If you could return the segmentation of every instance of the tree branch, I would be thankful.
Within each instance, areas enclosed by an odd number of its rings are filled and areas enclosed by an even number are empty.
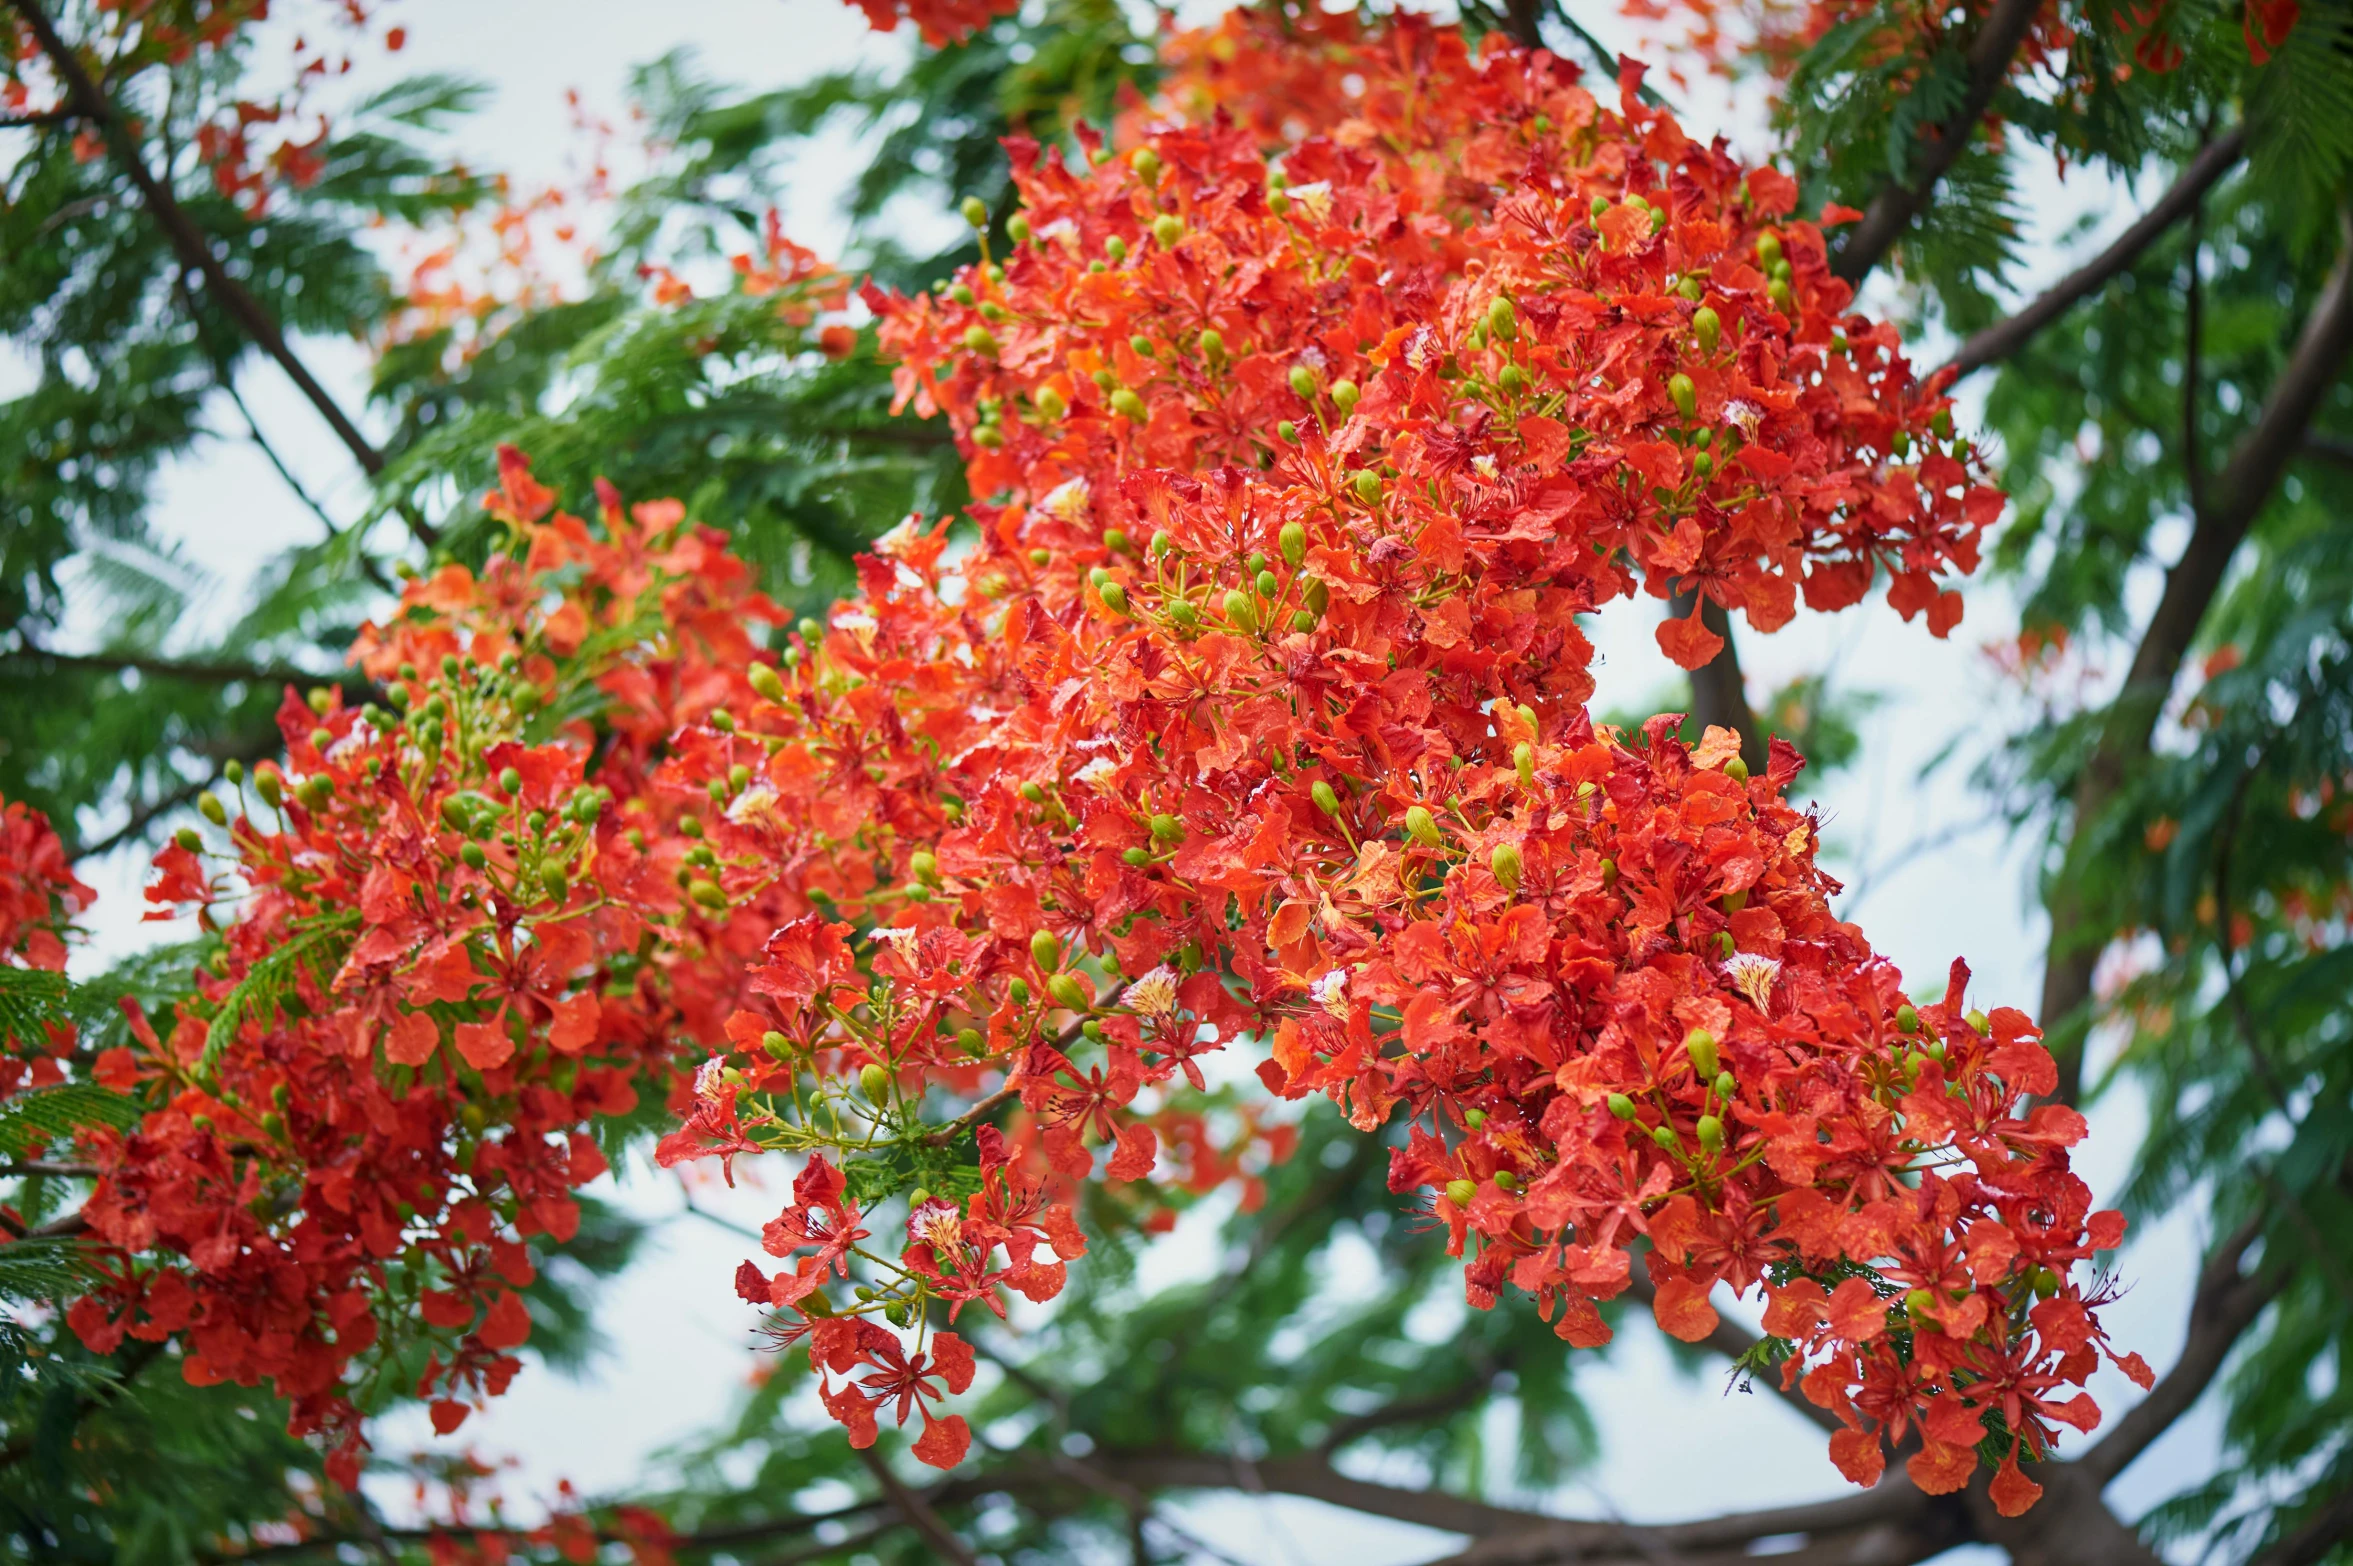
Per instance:
[[[1852,284],[1867,275],[1928,205],[1937,183],[1959,158],[2008,72],[2014,57],[2043,4],[2043,0],[1996,0],[1971,44],[1967,56],[1968,76],[1960,106],[1922,150],[1912,184],[1891,181],[1880,189],[1831,262],[1833,273]]]
[[[146,676],[216,684],[235,683],[333,685],[363,691],[374,689],[365,678],[346,672],[322,674],[291,668],[264,666],[234,661],[178,660],[140,653],[69,654],[27,643],[14,651],[0,654],[0,662],[36,661],[56,667],[106,673],[137,672]]]
[[[2353,1485],[2340,1491],[2300,1527],[2254,1557],[2247,1566],[2313,1566],[2327,1556],[2335,1545],[2353,1533]]]
[[[223,307],[256,344],[282,367],[366,472],[372,476],[382,472],[386,461],[297,357],[271,315],[225,268],[202,232],[150,170],[123,122],[115,115],[101,85],[90,76],[37,0],[8,0],[25,21],[67,92],[72,109],[101,129],[114,154],[182,261],[200,272]]]
[[[1966,1539],[1966,1519],[1919,1492],[1899,1470],[1873,1489],[1829,1501],[1740,1513],[1688,1523],[1639,1525],[1616,1522],[1561,1522],[1481,1540],[1437,1566],[1595,1566],[1614,1561],[1672,1562],[1677,1566],[1699,1566],[1746,1559],[1753,1541],[1780,1536],[1803,1536],[1813,1549],[1775,1559],[1831,1559],[1860,1566],[1889,1566],[1919,1560]]]
[[[2205,1264],[2190,1307],[2187,1340],[2174,1365],[2141,1402],[2128,1411],[2073,1465],[2103,1485],[2120,1473],[2192,1405],[2211,1382],[2239,1338],[2285,1285],[2289,1269],[2269,1265],[2252,1274],[2242,1272],[2241,1263],[2261,1232],[2263,1215],[2257,1214],[2232,1234]]]
[[[22,114],[0,115],[0,130],[45,128],[69,122],[80,117],[73,108],[60,106],[49,110]]]
[[[2144,630],[2129,671],[2075,787],[2071,852],[2120,790],[2129,763],[2147,751],[2174,680],[2236,552],[2290,460],[2304,448],[2309,422],[2353,353],[2353,215],[2339,214],[2344,237],[2339,256],[2255,425],[2243,436],[2227,464],[2206,486],[2207,503],[2196,515],[2192,536],[2168,575],[2159,604]],[[2050,903],[2052,926],[2040,1016],[2046,1029],[2073,1028],[2088,1002],[2101,944],[2084,927],[2090,915],[2069,878],[2061,877]],[[2060,1097],[2071,1101],[2081,1089],[2082,1041],[2060,1042]]]
[[[1690,671],[1692,716],[1704,726],[1714,725],[1733,731],[1740,736],[1742,758],[1753,775],[1763,775],[1769,756],[1763,730],[1748,702],[1733,629],[1724,607],[1710,599],[1701,599],[1700,610],[1703,625],[1724,642],[1717,655],[1699,669]],[[1670,613],[1679,619],[1691,613],[1694,594],[1680,591],[1670,596]]]
[[[2010,356],[2065,312],[2128,268],[2149,245],[2198,206],[2203,196],[2244,154],[2245,132],[2236,127],[2204,148],[2185,166],[2173,186],[2153,204],[2146,213],[2095,258],[2075,270],[2014,315],[1971,336],[1946,366],[1963,377]]]
[[[957,1535],[946,1525],[923,1497],[900,1481],[885,1460],[872,1446],[859,1449],[859,1456],[880,1485],[891,1504],[943,1559],[957,1566],[978,1566],[976,1558]]]

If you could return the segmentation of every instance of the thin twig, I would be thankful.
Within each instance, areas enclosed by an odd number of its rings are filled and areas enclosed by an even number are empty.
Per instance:
[[[921,1495],[900,1481],[886,1461],[872,1446],[859,1448],[859,1456],[900,1515],[946,1560],[958,1566],[978,1566],[978,1562],[967,1546],[944,1522]]]

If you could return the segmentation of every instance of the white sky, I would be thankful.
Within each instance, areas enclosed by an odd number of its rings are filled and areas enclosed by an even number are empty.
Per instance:
[[[2024,862],[1997,830],[1939,836],[1986,813],[1957,765],[1923,778],[1922,765],[1958,737],[1965,757],[1993,745],[2021,714],[1989,669],[1981,648],[2015,630],[2014,611],[1999,586],[1978,583],[1954,640],[1938,643],[1876,601],[1829,620],[1806,613],[1777,637],[1742,639],[1752,696],[1819,669],[1884,698],[1865,761],[1819,788],[1832,844],[1868,895],[1842,908],[1922,986],[1937,980],[1956,951],[1970,957],[1985,1004],[2035,1002],[2042,928]],[[451,70],[493,81],[497,96],[461,137],[477,166],[506,168],[526,180],[559,176],[573,147],[562,95],[576,86],[595,110],[618,114],[626,69],[683,44],[698,51],[705,69],[745,86],[770,86],[856,62],[900,59],[905,41],[875,38],[840,0],[397,0],[384,14],[407,27],[408,48],[393,61],[364,60],[352,91],[410,71]],[[568,1478],[589,1494],[625,1491],[659,1475],[659,1451],[723,1417],[750,1367],[749,1316],[727,1285],[744,1243],[710,1224],[685,1216],[665,1226],[646,1260],[604,1295],[599,1318],[614,1350],[579,1382],[534,1368],[456,1439],[519,1459],[510,1488],[520,1501]],[[1569,1514],[1658,1519],[1841,1493],[1817,1432],[1764,1396],[1723,1398],[1720,1373],[1679,1377],[1654,1330],[1638,1323],[1608,1359],[1593,1355],[1577,1371],[1603,1432],[1601,1461],[1554,1494],[1525,1499]],[[168,475],[160,508],[191,566],[210,574],[216,623],[227,620],[258,562],[317,529],[255,453],[224,443]],[[1445,1552],[1447,1538],[1293,1499],[1222,1497],[1179,1504],[1186,1525],[1235,1557],[1272,1566],[1345,1559],[1355,1566],[1421,1561]],[[2117,1339],[2164,1367],[2177,1347],[2199,1236],[2181,1221],[2137,1239],[2125,1270],[2137,1286],[2110,1315]],[[358,475],[333,439],[270,368],[249,372],[245,393],[299,472],[340,514],[359,500]],[[1650,634],[1658,608],[1646,599],[1615,605],[1599,617],[1601,705],[1635,706],[1674,687]],[[2083,247],[2050,243],[2088,213],[2102,238],[2125,224],[2139,204],[2079,174],[2032,193],[2035,277],[2054,278]],[[818,151],[775,198],[794,237],[832,254],[845,237],[831,199],[863,157],[845,142]],[[2184,1421],[2117,1484],[2114,1497],[2128,1516],[2212,1468],[2218,1425],[2210,1413]],[[122,854],[92,874],[103,894],[90,964],[156,937],[135,921],[142,865]],[[2114,1192],[2141,1123],[2136,1107],[2119,1100],[2098,1107],[2084,1171],[2099,1190]],[[1676,94],[1691,129],[1723,129],[1752,154],[1765,145],[1753,105],[1713,89]],[[356,408],[366,361],[355,344],[308,342],[304,356]],[[621,1194],[648,1214],[680,1211],[678,1186],[640,1171]],[[706,1192],[707,1204],[755,1225],[776,1210],[772,1195]],[[1180,1230],[1154,1268],[1171,1277],[1203,1265],[1198,1233]],[[380,1431],[386,1450],[431,1442],[420,1419]],[[2093,1389],[2112,1419],[2134,1394],[2107,1372]],[[1597,32],[1634,46],[1613,15],[1592,15]]]

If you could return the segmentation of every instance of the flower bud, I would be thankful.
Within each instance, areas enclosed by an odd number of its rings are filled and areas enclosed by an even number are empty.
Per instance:
[[[1518,1185],[1517,1177],[1509,1170],[1498,1170],[1491,1178],[1498,1189],[1508,1193],[1516,1190]]]
[[[1696,412],[1696,388],[1690,377],[1678,371],[1668,379],[1668,389],[1670,398],[1680,414],[1687,420],[1693,418]]]
[[[1604,857],[1600,865],[1602,882],[1605,887],[1614,886],[1619,878],[1619,867],[1614,857]]]
[[[1129,252],[1129,248],[1123,239],[1116,235],[1107,240],[1105,248],[1107,256],[1115,263],[1124,262]]]
[[[1535,782],[1532,745],[1527,742],[1520,742],[1514,746],[1513,760],[1518,779],[1523,787],[1532,788]]]
[[[1465,1125],[1472,1130],[1477,1130],[1483,1125],[1487,1117],[1485,1111],[1475,1108],[1468,1108],[1463,1111],[1463,1120]]]
[[[1523,862],[1520,850],[1512,844],[1504,843],[1495,846],[1490,857],[1491,868],[1497,882],[1508,892],[1516,889],[1522,876]]]
[[[1132,868],[1143,868],[1151,864],[1152,856],[1149,850],[1140,846],[1132,846],[1122,851],[1122,861]]]
[[[1259,596],[1271,600],[1279,593],[1280,583],[1270,570],[1260,569],[1252,583]]]
[[[1682,1150],[1680,1140],[1671,1125],[1662,1124],[1652,1130],[1651,1137],[1654,1143],[1663,1151],[1679,1154]]]
[[[1432,814],[1426,807],[1415,805],[1407,808],[1404,817],[1404,825],[1409,837],[1431,848],[1442,847],[1442,840]]]
[[[1030,942],[1030,950],[1033,961],[1041,972],[1052,973],[1060,969],[1062,958],[1061,942],[1049,930],[1041,929],[1033,933]]]
[[[1225,357],[1225,346],[1221,335],[1215,328],[1206,328],[1199,334],[1197,345],[1201,355],[1213,365],[1222,363]]]
[[[541,887],[550,899],[560,904],[564,901],[568,892],[567,879],[561,867],[550,865],[543,867],[540,876]]]
[[[1634,1100],[1627,1094],[1621,1091],[1609,1094],[1606,1101],[1609,1114],[1622,1121],[1631,1121],[1636,1117],[1638,1110]]]
[[[1041,785],[1033,780],[1020,785],[1018,792],[1025,801],[1032,804],[1044,804],[1046,797],[1045,789]]]
[[[226,810],[222,802],[216,794],[208,790],[198,796],[197,803],[200,813],[210,822],[216,826],[225,826],[227,822]]]
[[[1104,584],[1098,588],[1098,594],[1106,608],[1116,615],[1124,616],[1128,613],[1129,605],[1125,589],[1116,580]]]
[[[1089,1004],[1085,989],[1074,976],[1066,973],[1057,973],[1047,980],[1048,993],[1058,1005],[1069,1010],[1085,1010]]]
[[[859,1075],[860,1090],[868,1100],[879,1105],[887,1100],[891,1084],[891,1074],[880,1064],[869,1062],[861,1068]]]
[[[690,897],[696,904],[712,912],[723,911],[728,905],[726,894],[716,882],[705,878],[691,880],[687,890]]]
[[[1009,239],[1016,245],[1028,244],[1032,231],[1030,223],[1023,214],[1016,213],[1007,220],[1006,229]]]
[[[1907,1313],[1915,1317],[1922,1317],[1936,1305],[1936,1297],[1933,1291],[1925,1287],[1911,1289],[1904,1297],[1904,1307]]]
[[[1382,483],[1378,474],[1368,469],[1359,469],[1351,476],[1351,484],[1358,499],[1368,506],[1378,504],[1382,495]]]
[[[1723,911],[1728,914],[1738,913],[1746,906],[1748,899],[1748,889],[1742,888],[1724,894],[1720,901]]]
[[[730,767],[728,775],[728,785],[731,793],[740,793],[749,785],[752,775],[751,767],[742,763],[738,763]]]
[[[1329,783],[1320,779],[1311,784],[1310,795],[1315,805],[1327,815],[1337,817],[1340,812],[1340,803],[1335,792]]]
[[[1295,422],[1287,419],[1278,422],[1277,429],[1278,437],[1286,443],[1296,444],[1299,440],[1298,428]]]
[[[1331,385],[1330,394],[1342,417],[1350,416],[1360,399],[1360,391],[1352,380],[1342,379]]]
[[[200,834],[192,827],[182,827],[174,834],[174,841],[178,847],[188,852],[193,853],[201,851],[202,841]]]
[[[1769,284],[1767,291],[1768,300],[1776,310],[1785,316],[1795,315],[1793,293],[1788,283],[1777,278]]]
[[[1783,259],[1783,249],[1778,236],[1770,232],[1759,234],[1755,247],[1755,252],[1760,265],[1768,270]]]
[[[1147,146],[1136,151],[1131,161],[1131,166],[1140,180],[1147,185],[1156,185],[1162,172],[1162,161],[1155,151]]]
[[[1228,589],[1223,596],[1223,606],[1226,618],[1235,628],[1246,634],[1256,633],[1258,625],[1255,609],[1248,595],[1239,589]]]
[[[1138,424],[1146,422],[1148,415],[1146,406],[1140,396],[1130,388],[1122,387],[1110,395],[1109,404],[1111,411],[1131,423]]]
[[[1713,1078],[1719,1070],[1718,1044],[1712,1033],[1703,1028],[1694,1028],[1686,1036],[1684,1048],[1697,1075],[1703,1080]]]
[[[1980,1036],[1990,1035],[1990,1019],[1982,1010],[1972,1009],[1966,1016],[1967,1025]]]
[[[1720,1118],[1712,1114],[1704,1114],[1698,1120],[1696,1126],[1698,1138],[1703,1148],[1711,1155],[1721,1154],[1724,1143],[1724,1128]]]
[[[1465,1179],[1456,1179],[1446,1183],[1445,1192],[1446,1198],[1459,1208],[1467,1208],[1477,1195],[1477,1186],[1475,1182]]]
[[[1503,341],[1515,340],[1517,334],[1516,310],[1511,300],[1507,296],[1499,295],[1490,303],[1486,315],[1487,329],[1494,338]]]
[[[1313,369],[1303,364],[1293,365],[1289,373],[1288,384],[1295,394],[1305,399],[1313,399],[1317,390],[1317,378]]]
[[[1898,1029],[1902,1034],[1910,1035],[1919,1032],[1920,1018],[1915,1008],[1909,1002],[1898,1005],[1895,1015],[1895,1021]]]
[[[1717,1096],[1729,1102],[1737,1096],[1737,1081],[1729,1070],[1718,1071],[1714,1084],[1714,1088]]]
[[[1320,578],[1308,577],[1300,591],[1306,610],[1319,620],[1326,612],[1329,602],[1329,588]]]
[[[1295,569],[1303,562],[1307,541],[1305,529],[1300,522],[1295,520],[1284,523],[1279,534],[1279,547],[1282,557],[1288,565]]]
[[[1197,628],[1199,621],[1198,611],[1189,601],[1178,599],[1167,603],[1167,611],[1169,618],[1180,630],[1189,632]]]
[[[2038,1265],[2032,1272],[2032,1288],[2037,1297],[2047,1299],[2059,1292],[2064,1280],[2059,1272],[2047,1265]]]
[[[1744,759],[1736,755],[1726,761],[1723,768],[1725,775],[1738,782],[1746,783],[1752,775]]]
[[[928,849],[918,849],[911,854],[909,860],[910,873],[918,879],[928,881],[937,875],[938,867],[936,855]]]
[[[763,1032],[761,1043],[764,1052],[772,1058],[781,1062],[792,1059],[793,1051],[791,1041],[785,1034],[774,1030]]]
[[[969,1057],[978,1058],[986,1054],[987,1048],[986,1038],[978,1029],[967,1026],[957,1031],[956,1042],[960,1050]]]
[[[965,220],[974,230],[986,229],[988,218],[986,205],[976,196],[968,196],[962,200],[960,210]]]
[[[461,845],[458,858],[469,868],[478,871],[487,867],[487,853],[478,843],[468,842]]]
[[[1163,214],[1154,220],[1152,230],[1154,238],[1163,249],[1172,249],[1182,239],[1186,228],[1181,219],[1172,214]]]
[[[1023,978],[1015,977],[1009,982],[1008,995],[1010,1002],[1017,1007],[1026,1007],[1031,1003],[1033,996],[1031,988]]]
[[[1174,814],[1158,813],[1150,817],[1149,828],[1152,837],[1157,841],[1172,843],[1182,841],[1186,832],[1181,821]]]

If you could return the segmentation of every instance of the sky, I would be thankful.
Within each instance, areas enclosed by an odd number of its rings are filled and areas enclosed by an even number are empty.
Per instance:
[[[1825,835],[1852,890],[1840,907],[1922,987],[1965,953],[1985,1004],[2034,1005],[2042,930],[2026,858],[1987,817],[1965,767],[2024,716],[1985,651],[2016,631],[2014,608],[1998,582],[1971,585],[1967,619],[1942,643],[1876,601],[1831,619],[1806,613],[1779,635],[1741,640],[1752,699],[1799,675],[1828,672],[1839,689],[1877,697],[1866,756],[1850,773],[1797,785],[1824,805]],[[340,90],[355,96],[408,71],[452,71],[489,81],[496,92],[459,138],[470,159],[529,179],[561,178],[576,151],[563,95],[577,88],[592,111],[618,114],[629,67],[684,46],[720,77],[763,87],[858,63],[886,66],[905,56],[906,40],[873,36],[840,0],[391,0],[409,41],[395,59],[365,58]],[[719,1222],[688,1214],[679,1184],[637,1168],[608,1192],[638,1213],[669,1216],[644,1260],[602,1295],[598,1320],[611,1348],[576,1381],[534,1367],[459,1439],[516,1458],[510,1493],[545,1496],[563,1478],[589,1494],[620,1492],[659,1476],[663,1450],[724,1417],[753,1367],[749,1317],[726,1282],[746,1243]],[[1695,1488],[1718,1511],[1841,1493],[1818,1432],[1766,1396],[1726,1396],[1721,1372],[1679,1373],[1654,1329],[1642,1323],[1576,1372],[1602,1433],[1599,1461],[1552,1493],[1519,1500],[1569,1514],[1659,1521],[1692,1514]],[[258,564],[319,527],[249,447],[222,442],[167,475],[160,509],[218,624],[230,619]],[[1177,1502],[1170,1513],[1229,1557],[1265,1566],[1345,1559],[1355,1566],[1399,1566],[1445,1553],[1450,1538],[1296,1499],[1229,1496]],[[2163,1367],[2178,1346],[2201,1237],[2185,1219],[2135,1238],[2123,1268],[2132,1289],[2110,1315],[2117,1339]],[[2130,220],[2139,200],[2079,173],[2030,192],[2027,292]],[[246,397],[302,479],[339,516],[355,510],[364,492],[348,457],[272,368],[248,373]],[[1646,598],[1611,606],[1596,619],[1601,709],[1646,709],[1678,698],[1677,679],[1652,642],[1656,603]],[[792,236],[830,255],[846,238],[833,198],[863,157],[846,136],[816,150],[774,196]],[[2119,1481],[2113,1495],[2128,1516],[2212,1468],[2218,1429],[2211,1416],[2185,1419]],[[77,961],[94,966],[169,932],[137,923],[141,859],[123,853],[87,872],[102,892],[95,940]],[[1752,156],[1767,146],[1754,98],[1705,85],[1673,94],[1690,129],[1723,131]],[[2115,1192],[2140,1126],[2139,1108],[2121,1095],[2097,1105],[2084,1173],[2103,1196]],[[356,344],[304,342],[303,355],[349,407],[361,404],[366,360]],[[776,1193],[749,1187],[697,1191],[702,1210],[753,1227],[776,1211]],[[1198,1222],[1167,1239],[1153,1269],[1171,1279],[1211,1263]],[[395,1421],[378,1435],[388,1451],[433,1444],[421,1421]],[[2111,1419],[2137,1395],[2109,1371],[2092,1388]],[[1587,20],[1612,44],[1637,44],[1611,14]]]

